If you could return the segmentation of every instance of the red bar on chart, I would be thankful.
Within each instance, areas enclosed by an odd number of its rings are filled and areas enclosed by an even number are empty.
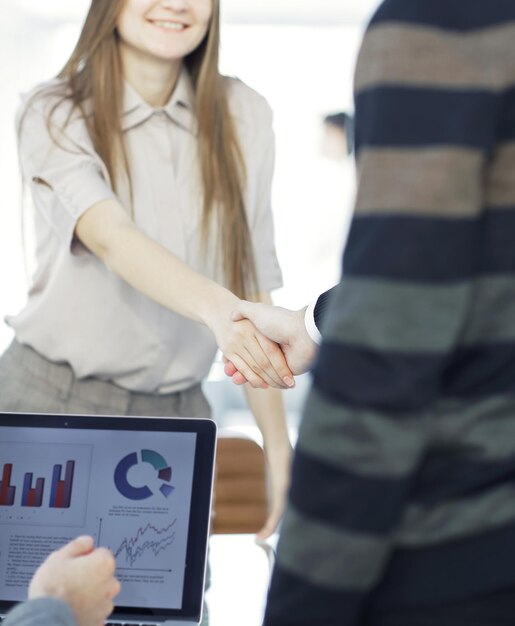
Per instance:
[[[0,506],[11,506],[14,504],[14,500],[16,488],[10,484],[13,464],[9,463],[5,463],[3,468],[2,479],[0,482]]]

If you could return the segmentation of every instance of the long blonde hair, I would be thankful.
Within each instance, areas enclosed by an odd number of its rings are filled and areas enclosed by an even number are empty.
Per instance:
[[[212,218],[217,220],[219,236],[216,248],[221,255],[226,285],[241,298],[258,292],[258,283],[252,244],[244,203],[245,165],[228,102],[225,79],[218,70],[220,35],[219,0],[213,0],[212,16],[207,34],[199,46],[183,60],[191,76],[195,94],[195,103],[198,128],[198,153],[203,192],[203,213],[200,227],[203,246],[207,244]],[[106,166],[114,187],[120,171],[125,173],[130,183],[130,169],[121,126],[123,91],[123,77],[116,25],[125,0],[93,0],[74,51],[57,77],[65,80],[67,98],[81,111],[94,147]],[[93,115],[87,115],[84,109],[85,101],[91,101]]]

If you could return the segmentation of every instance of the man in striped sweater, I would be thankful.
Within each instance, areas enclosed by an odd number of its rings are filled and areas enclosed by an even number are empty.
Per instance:
[[[314,370],[314,384],[305,408],[294,461],[290,496],[281,534],[265,619],[266,626],[314,625],[319,626],[390,625],[394,626],[515,624],[515,0],[385,0],[373,17],[364,39],[356,71],[356,143],[359,178],[356,211],[344,257],[344,275],[331,300],[322,328],[324,337]]]

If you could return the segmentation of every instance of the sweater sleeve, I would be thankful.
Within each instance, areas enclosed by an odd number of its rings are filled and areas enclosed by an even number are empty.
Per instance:
[[[323,325],[323,339],[314,373],[314,383],[305,408],[293,465],[291,490],[281,534],[265,620],[265,626],[355,626],[360,620],[367,599],[384,574],[394,546],[394,539],[422,458],[431,443],[430,414],[441,393],[444,368],[462,329],[471,297],[484,200],[483,169],[492,144],[495,125],[496,93],[483,86],[480,65],[474,55],[474,41],[447,29],[444,0],[417,4],[438,7],[442,14],[419,24],[423,11],[411,11],[412,0],[390,0],[382,5],[365,35],[356,72],[356,137],[358,189],[355,213],[344,257],[345,274],[331,296]],[[456,87],[456,75],[467,78],[469,84]]]
[[[67,604],[59,600],[52,598],[39,598],[19,604],[11,611],[3,622],[1,626],[76,626],[76,621],[72,611]]]
[[[38,210],[62,242],[71,245],[77,220],[91,207],[98,202],[117,198],[110,184],[107,168],[96,152],[88,133],[84,119],[79,115],[70,113],[70,103],[65,100],[59,106],[57,97],[48,86],[24,96],[17,114],[17,129],[20,164],[24,180],[31,192]]]

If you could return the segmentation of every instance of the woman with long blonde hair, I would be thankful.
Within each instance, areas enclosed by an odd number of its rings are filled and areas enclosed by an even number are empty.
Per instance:
[[[249,380],[248,399],[264,439],[272,480],[271,512],[261,535],[271,534],[280,519],[288,477],[289,446],[280,391],[253,387],[285,387],[294,384],[279,347],[262,336],[248,321],[231,322],[231,312],[241,297],[269,301],[268,292],[282,284],[274,248],[270,201],[274,149],[270,109],[262,97],[241,82],[221,76],[218,70],[219,0],[92,0],[78,43],[59,76],[25,96],[18,118],[19,148],[23,177],[33,196],[37,267],[25,309],[8,320],[16,338],[0,360],[0,410],[75,413],[207,416],[211,412],[200,387],[219,348]]]

